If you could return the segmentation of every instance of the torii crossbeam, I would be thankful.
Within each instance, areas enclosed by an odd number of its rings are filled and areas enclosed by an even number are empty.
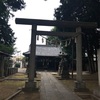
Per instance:
[[[81,32],[82,34],[81,28],[95,28],[97,27],[97,23],[93,22],[83,22],[63,21],[47,20],[32,19],[16,18],[15,23],[16,21],[16,25],[17,24],[32,25],[31,43],[30,55],[29,68],[29,78],[27,83],[26,81],[25,87],[26,91],[27,89],[30,90],[34,90],[35,86],[34,80],[35,64],[35,58],[36,42],[36,35],[43,35],[58,36],[74,37],[76,37],[76,52],[77,66],[76,64],[77,68],[77,78],[76,78],[78,82],[77,86],[79,84],[81,87],[81,82],[83,86],[82,79],[82,47]],[[75,28],[76,30],[76,32],[55,32],[41,31],[37,31],[37,27],[38,25],[41,26],[58,26],[68,28]]]

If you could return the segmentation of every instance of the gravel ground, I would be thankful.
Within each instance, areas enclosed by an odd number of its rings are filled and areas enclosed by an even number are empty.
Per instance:
[[[19,88],[24,86],[25,82],[25,81],[27,78],[26,74],[19,72],[21,73],[17,73],[13,75],[6,78],[7,79],[1,82],[0,83],[0,100],[4,100],[10,96],[17,91],[18,91]],[[89,75],[91,74],[85,74],[83,75],[83,79],[86,83],[87,88],[89,89],[91,93],[92,93],[94,89],[98,87],[97,73],[93,74]],[[22,92],[16,96],[17,97],[12,100],[40,100],[40,95],[39,91],[36,91],[32,93],[26,93]],[[60,80],[58,81],[62,82],[67,89],[69,88],[70,91],[73,91],[74,89],[74,83],[76,75],[75,74],[73,79],[65,80]],[[40,76],[41,78],[40,74],[37,74],[37,76],[36,80],[40,80]],[[58,77],[57,73],[51,73],[56,77]],[[20,80],[21,79],[23,80]]]
[[[100,100],[100,98],[96,97],[99,99],[94,99],[89,95],[93,95],[95,97],[93,94],[93,91],[98,88],[98,73],[92,74],[87,73],[89,72],[84,72],[82,77],[83,79],[83,81],[85,81],[87,89],[89,89],[89,91],[83,92],[75,92],[76,94],[82,98],[84,98],[81,100]],[[74,93],[74,89],[76,78],[76,74],[75,72],[72,80],[72,78],[68,79],[61,79],[59,75],[58,77],[58,74],[54,72],[55,73],[52,73],[66,88],[69,89],[69,91],[73,91]],[[71,75],[70,76],[71,78]]]
[[[39,91],[36,91],[32,93],[28,93],[22,92],[13,99],[15,100],[40,100],[40,95]]]
[[[18,73],[13,75],[12,75],[6,78],[4,81],[0,82],[0,100],[4,100],[11,95],[17,91],[19,87],[25,86],[24,85],[24,81],[14,80],[11,79],[14,78],[16,79],[19,78],[20,79],[26,76],[20,73]],[[15,78],[15,77],[16,77],[17,78]]]
[[[83,79],[84,82],[85,80],[86,86],[90,91],[90,92],[94,92],[92,91],[98,87],[98,74],[97,73],[93,74],[89,74],[88,72],[84,72],[82,77]],[[65,87],[69,88],[69,90],[73,91],[74,89],[76,78],[76,74],[75,72],[72,80],[71,76],[70,74],[70,79],[67,79],[59,80],[60,76],[58,76],[58,74],[54,72],[55,73],[52,73],[59,81],[63,83]]]
[[[27,78],[26,74],[22,73],[17,73],[15,74],[10,76],[6,78],[5,79],[4,81],[0,82],[0,100],[5,100],[10,96],[19,90],[19,88],[21,88],[25,85],[25,81]],[[32,93],[26,93],[22,92],[18,94],[16,98],[12,99],[13,100],[39,100],[40,99],[40,95],[39,91],[36,91]],[[38,75],[38,76],[40,80],[40,75]]]

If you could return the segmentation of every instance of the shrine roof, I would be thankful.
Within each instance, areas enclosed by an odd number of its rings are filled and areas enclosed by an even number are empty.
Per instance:
[[[53,56],[51,57],[55,56],[59,56],[60,52],[61,52],[61,48],[59,47],[53,46],[41,45],[37,45],[36,48],[36,56]],[[24,52],[23,55],[29,55],[30,53],[30,51],[26,51],[28,52]]]

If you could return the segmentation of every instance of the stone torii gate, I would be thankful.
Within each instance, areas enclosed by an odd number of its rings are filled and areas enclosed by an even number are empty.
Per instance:
[[[81,22],[65,21],[60,21],[48,20],[44,20],[30,19],[16,18],[15,22],[17,23],[15,24],[19,24],[30,25],[32,26],[31,41],[30,57],[29,66],[29,75],[28,82],[25,83],[25,88],[23,89],[27,90],[31,90],[31,91],[35,89],[36,88],[35,85],[34,80],[35,64],[35,59],[36,43],[36,35],[42,35],[57,36],[75,37],[76,39],[76,65],[77,73],[75,85],[75,90],[85,89],[85,85],[83,81],[82,80],[82,33],[81,29],[84,28],[96,28],[97,26],[98,25],[94,22]],[[58,26],[68,28],[75,28],[76,30],[76,32],[58,32],[42,31],[37,31],[37,27],[38,25],[41,26]]]

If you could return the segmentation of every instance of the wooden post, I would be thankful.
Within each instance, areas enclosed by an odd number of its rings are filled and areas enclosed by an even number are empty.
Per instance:
[[[0,78],[4,78],[4,56],[1,56],[1,57],[0,61],[1,59],[0,63],[1,61],[0,66]]]
[[[73,78],[73,73],[74,61],[74,39],[72,37],[72,80]]]

